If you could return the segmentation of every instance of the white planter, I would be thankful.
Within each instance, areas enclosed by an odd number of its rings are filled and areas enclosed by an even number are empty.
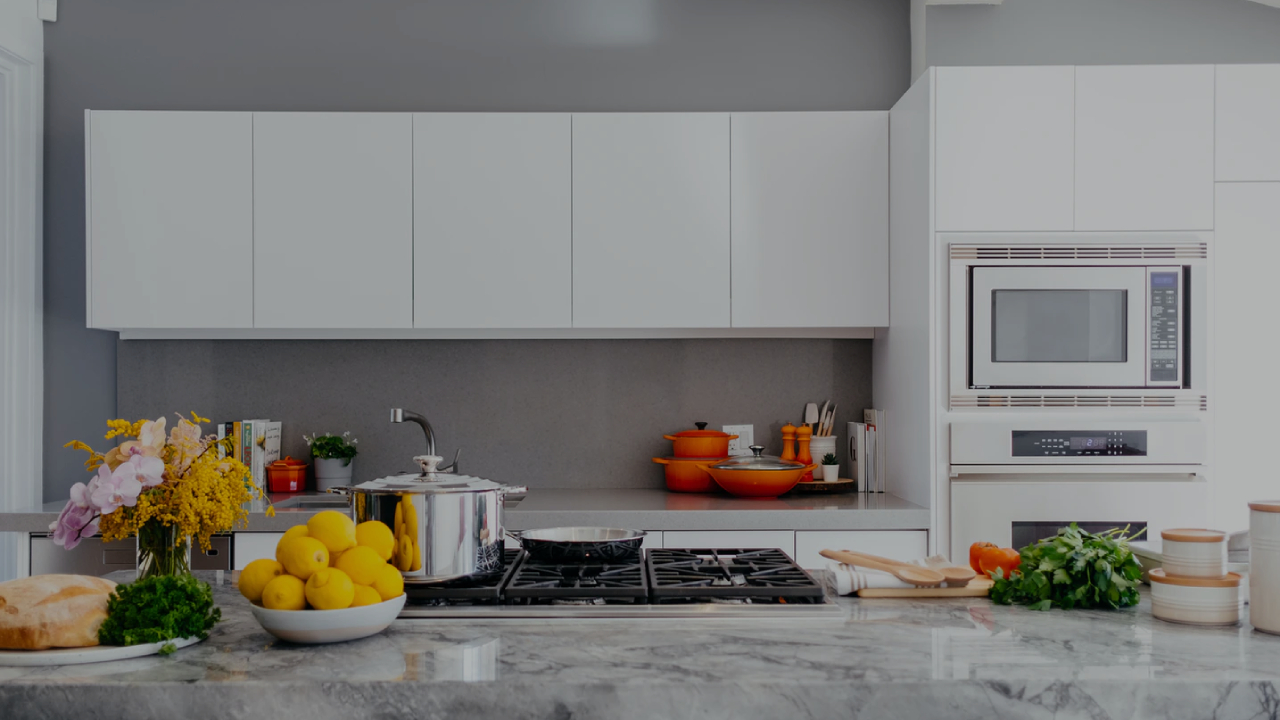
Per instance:
[[[840,466],[837,464],[832,465],[821,465],[821,475],[824,482],[835,482],[839,480],[839,470]]]
[[[342,459],[314,458],[314,471],[317,491],[325,491],[331,488],[350,485],[353,477],[354,457],[349,461]]]

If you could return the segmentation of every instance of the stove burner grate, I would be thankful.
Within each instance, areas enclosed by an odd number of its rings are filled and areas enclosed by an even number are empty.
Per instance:
[[[776,549],[650,549],[648,553],[646,566],[654,602],[703,602],[735,598],[764,603],[802,603],[823,602],[825,589],[783,551]]]
[[[503,554],[503,569],[501,573],[482,577],[465,578],[438,584],[424,584],[406,583],[405,587],[408,603],[415,604],[446,605],[461,604],[468,605],[497,604],[502,601],[502,589],[509,581],[519,563],[524,551],[520,549],[506,549]]]
[[[643,603],[648,599],[649,589],[642,562],[620,563],[573,564],[539,563],[526,556],[504,588],[504,596],[509,601],[524,604],[568,600]]]

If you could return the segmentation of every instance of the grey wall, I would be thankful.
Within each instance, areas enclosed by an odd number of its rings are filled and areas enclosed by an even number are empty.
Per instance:
[[[908,3],[900,0],[192,0],[61,0],[58,22],[46,24],[45,497],[58,499],[82,473],[80,455],[60,447],[67,438],[101,441],[103,419],[116,415],[117,344],[114,334],[84,330],[83,110],[96,109],[339,110],[531,110],[538,111],[888,109],[909,83]],[[587,413],[587,423],[611,422],[618,444],[575,442],[572,433],[555,438],[563,447],[576,448],[578,466],[618,469],[611,459],[617,453],[650,454],[653,431],[678,429],[696,416],[731,409],[740,417],[747,408],[703,391],[681,401],[678,392],[717,382],[713,367],[681,364],[735,347],[750,355],[734,362],[756,385],[783,386],[813,368],[789,363],[816,354],[825,367],[844,345],[800,342],[744,343],[530,344],[492,341],[470,345],[414,343],[307,345],[284,343],[126,345],[119,355],[122,415],[193,408],[216,417],[265,414],[292,422],[291,436],[313,417],[318,430],[352,427],[376,442],[385,406],[395,401],[433,413],[448,432],[446,446],[464,442],[475,469],[490,447],[509,459],[552,441],[542,428],[543,418]],[[567,357],[578,380],[603,378],[564,394],[502,382],[503,402],[482,403],[484,410],[500,410],[513,432],[499,442],[455,435],[484,429],[482,420],[463,413],[465,392],[486,393],[469,382],[484,378],[522,377],[556,386]],[[860,382],[868,364],[852,362],[826,374],[819,386],[796,388],[790,404]],[[209,389],[212,378],[237,377],[200,360],[217,356],[262,378],[253,394]],[[294,385],[296,362],[328,363],[312,372],[327,379],[323,388]],[[671,387],[632,363],[634,356],[677,373]],[[763,422],[780,417],[780,408],[760,403],[745,420]],[[198,373],[155,360],[162,351],[206,369]],[[651,407],[638,417],[615,403],[620,396]],[[754,391],[744,383],[724,390],[733,399]],[[484,362],[487,374],[465,371],[467,358]],[[397,375],[384,372],[387,356],[402,358]],[[271,358],[269,364],[236,365],[236,357]],[[391,435],[413,451],[411,429]],[[187,380],[205,388],[188,398],[181,388]],[[432,393],[456,385],[445,402]],[[867,400],[851,392],[847,409]],[[200,288],[215,302],[218,287]],[[414,386],[412,377],[443,383]]]
[[[412,455],[424,453],[424,435],[416,424],[390,424],[388,409],[399,406],[426,414],[436,430],[437,451],[448,458],[461,445],[463,472],[538,487],[655,487],[663,484],[663,470],[650,458],[672,453],[662,434],[692,428],[695,421],[723,424],[753,424],[758,441],[778,453],[783,420],[801,421],[804,402],[831,399],[839,404],[836,428],[859,417],[871,401],[870,340],[715,340],[333,341],[122,341],[119,345],[119,406],[123,417],[138,418],[193,411],[217,421],[262,417],[283,421],[283,452],[306,458],[302,433],[351,431],[359,440],[356,475],[365,479],[409,469]]]
[[[1280,62],[1280,10],[1245,0],[1005,0],[1000,6],[934,6],[927,9],[926,32],[926,62],[933,66],[986,65],[1226,63]]]

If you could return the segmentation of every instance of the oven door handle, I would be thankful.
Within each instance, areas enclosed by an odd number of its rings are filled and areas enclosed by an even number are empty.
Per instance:
[[[1191,479],[1203,477],[1204,467],[1199,465],[1179,465],[1175,464],[1157,465],[1100,464],[1094,465],[1072,464],[1050,464],[1022,465],[1010,464],[1008,465],[949,465],[949,475],[953,479],[969,476],[1033,475],[1056,475],[1060,476],[1077,475],[1160,475],[1180,479]]]

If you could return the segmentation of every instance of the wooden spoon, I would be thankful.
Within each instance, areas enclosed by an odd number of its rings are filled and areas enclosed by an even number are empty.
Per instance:
[[[978,575],[971,568],[954,565],[928,565],[929,569],[937,571],[943,575],[948,585],[953,586],[965,586]],[[915,567],[920,566],[892,559],[854,551],[845,551],[867,559],[900,566]]]
[[[935,587],[943,584],[945,577],[936,570],[908,564],[901,565],[881,562],[877,560],[870,559],[858,553],[834,550],[821,550],[820,554],[825,557],[851,565],[884,571],[904,582],[921,587]]]

